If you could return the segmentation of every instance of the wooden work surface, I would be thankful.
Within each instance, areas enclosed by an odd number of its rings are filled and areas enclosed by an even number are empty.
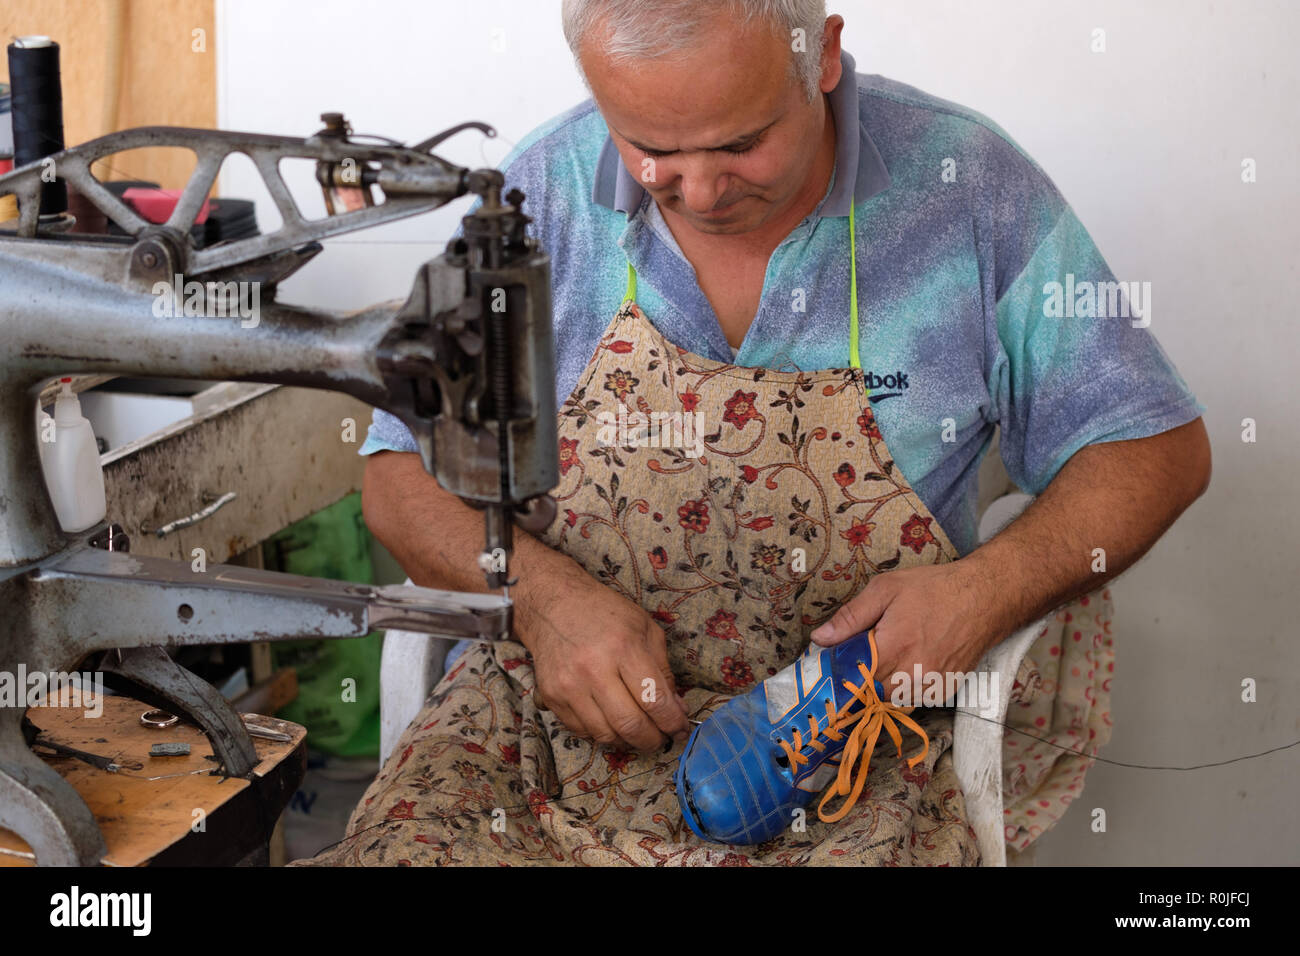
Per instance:
[[[213,776],[212,746],[198,727],[184,721],[165,729],[145,728],[138,718],[152,707],[124,696],[104,696],[102,716],[85,717],[85,707],[34,707],[27,716],[41,731],[41,738],[114,760],[123,766],[138,763],[143,768],[108,772],[71,757],[36,751],[76,789],[98,820],[108,851],[105,861],[108,865],[137,866],[158,862],[224,865],[244,858],[269,838],[271,828],[305,773],[305,727],[271,717],[257,717],[259,725],[291,735],[291,743],[252,737],[259,758],[254,780]],[[32,866],[34,862],[28,844],[8,829],[0,828],[0,866]],[[189,756],[150,757],[152,743],[181,742],[192,745]],[[205,832],[192,832],[196,808],[205,811]]]

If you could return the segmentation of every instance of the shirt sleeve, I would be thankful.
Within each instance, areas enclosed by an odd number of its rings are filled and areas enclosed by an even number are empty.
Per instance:
[[[365,440],[359,452],[363,457],[382,451],[418,452],[418,447],[414,438],[407,426],[398,418],[390,413],[376,408]]]
[[[1074,453],[1088,444],[1149,437],[1192,421],[1205,412],[1151,331],[1160,322],[1160,311],[1152,309],[1151,282],[1116,283],[1116,278],[1071,208],[1062,202],[1054,223],[1032,249],[1027,261],[998,298],[996,309],[997,343],[989,387],[999,409],[1002,457],[1012,479],[1029,494],[1040,494]]]

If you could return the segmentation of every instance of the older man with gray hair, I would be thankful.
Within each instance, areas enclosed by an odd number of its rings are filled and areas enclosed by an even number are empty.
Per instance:
[[[745,850],[714,845],[683,814],[671,776],[691,726],[799,660],[807,692],[810,641],[832,647],[872,627],[875,654],[859,653],[863,676],[970,673],[990,647],[1056,607],[1076,607],[1076,625],[1043,637],[1042,660],[1060,669],[1045,714],[1066,714],[1100,746],[1108,732],[1110,642],[1106,582],[1139,559],[1209,482],[1209,450],[1199,404],[1143,323],[1096,311],[1053,314],[1044,290],[1114,282],[1114,276],[1050,178],[997,126],[979,113],[880,76],[859,75],[822,0],[564,0],[564,30],[592,97],[534,130],[506,161],[506,182],[525,191],[537,236],[553,257],[561,470],[556,523],[540,536],[518,535],[515,640],[465,650],[435,690],[353,815],[348,839],[313,862],[710,864],[727,862],[976,864],[980,859],[951,763],[952,711],[870,703],[872,720],[906,719],[920,741],[907,762],[846,749],[833,791],[846,799],[818,819],[795,812],[783,832]],[[425,473],[402,424],[378,411],[366,442],[365,519],[417,584],[474,591],[483,585],[475,562],[481,519]],[[976,527],[976,472],[997,428],[1009,475],[1037,499],[1019,519],[981,546]],[[833,710],[788,727],[770,700],[752,733],[797,762],[848,726]],[[692,455],[641,430],[610,444],[597,435],[600,414],[646,423],[656,413],[690,416],[703,427],[703,454]],[[1083,775],[1029,772],[1043,828],[1058,818]]]

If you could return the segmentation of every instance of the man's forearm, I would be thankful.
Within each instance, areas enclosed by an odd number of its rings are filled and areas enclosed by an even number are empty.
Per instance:
[[[1089,445],[1078,451],[1019,518],[965,558],[987,600],[994,643],[1058,607],[1101,586],[1137,562],[1210,483],[1210,447],[1202,420],[1198,420],[1149,438]]]
[[[442,489],[425,470],[417,453],[379,452],[367,462],[363,484],[363,511],[368,527],[417,585],[458,591],[481,592],[488,590],[477,560],[484,547],[484,514]],[[510,573],[520,581],[510,592],[516,606],[516,631],[522,641],[527,631],[527,616],[546,603],[542,600],[559,592],[568,576],[586,574],[574,561],[517,527],[514,534],[514,552],[510,557]]]

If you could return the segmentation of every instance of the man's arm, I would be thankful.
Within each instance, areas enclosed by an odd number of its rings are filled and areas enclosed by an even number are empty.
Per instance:
[[[642,608],[597,581],[575,561],[516,528],[510,571],[519,583],[510,590],[514,605],[514,635],[533,656],[539,697],[571,731],[604,744],[653,749],[663,744],[665,735],[684,736],[690,728],[672,679],[663,632]],[[484,591],[487,585],[476,561],[484,545],[483,514],[441,488],[425,470],[418,454],[383,450],[368,458],[363,481],[362,502],[366,524],[417,585],[461,591]],[[657,693],[647,696],[645,678],[654,679]]]
[[[484,592],[487,586],[477,561],[484,547],[484,515],[440,487],[424,468],[417,453],[383,451],[368,457],[363,479],[362,502],[365,523],[417,585],[466,592]],[[568,559],[516,528],[514,553],[511,557],[511,574],[521,580],[511,594],[516,600],[516,619],[523,607],[530,606],[540,577],[564,573],[560,565]]]
[[[881,658],[878,676],[908,671],[919,661],[923,672],[971,673],[987,650],[1051,610],[1100,587],[1135,563],[1210,484],[1211,447],[1201,418],[1148,438],[1090,444],[1075,453],[1024,513],[988,542],[957,562],[902,570],[880,575],[811,636],[819,644],[835,644],[875,625]],[[1096,548],[1105,551],[1105,571],[1094,571]]]
[[[1175,521],[1209,487],[1212,452],[1202,418],[1192,422],[1148,438],[1088,445],[1072,456],[1050,484],[1019,518],[967,557],[985,589],[1002,591],[1000,627],[1006,635],[1036,620],[1049,611],[1094,590],[1119,575],[1143,556]],[[1098,548],[1104,551],[1104,571],[1096,570]]]

